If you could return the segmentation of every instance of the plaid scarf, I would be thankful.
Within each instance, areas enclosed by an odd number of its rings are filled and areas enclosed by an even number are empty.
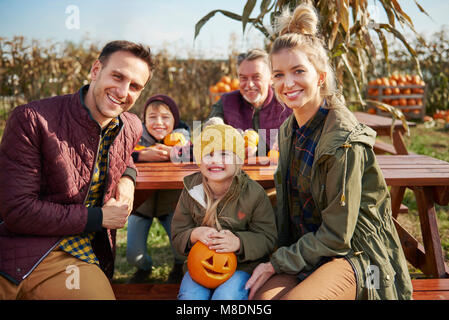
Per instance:
[[[291,160],[289,168],[287,170],[287,193],[289,198],[291,225],[293,235],[295,239],[298,239],[306,233],[311,232],[315,232],[321,224],[321,220],[317,211],[311,192],[311,171],[314,160],[315,149],[319,141],[326,117],[329,110],[325,108],[325,101],[314,116],[303,126],[300,128],[295,120],[293,130],[293,141],[291,147]]]
[[[118,118],[114,118],[106,128],[102,130],[100,144],[96,163],[95,164],[90,187],[88,195],[85,203],[86,207],[102,206],[105,180],[108,163],[108,156],[109,148],[120,129]],[[96,233],[92,232],[83,234],[65,237],[59,244],[59,248],[68,253],[86,262],[90,263],[99,264],[98,259],[94,253],[91,242]]]

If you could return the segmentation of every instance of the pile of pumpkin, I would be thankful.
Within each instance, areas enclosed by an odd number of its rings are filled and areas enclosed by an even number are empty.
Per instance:
[[[434,120],[440,121],[444,121],[445,123],[449,123],[449,110],[437,110],[433,115],[432,117],[428,116],[428,118],[425,118],[424,121],[429,121],[433,119]]]
[[[255,148],[258,146],[259,140],[259,135],[255,130],[251,129],[248,129],[244,131],[243,136],[245,143],[245,147],[248,148],[248,147]],[[274,149],[272,149],[268,151],[267,155],[271,163],[276,163],[278,162],[279,154],[278,150]]]
[[[404,107],[423,106],[423,98],[425,83],[419,75],[415,75],[395,73],[389,77],[383,77],[372,80],[368,84],[368,95],[370,99],[377,100],[395,107],[399,106]],[[416,114],[420,114],[420,109],[414,109],[400,108],[405,112],[412,112]],[[370,113],[376,113],[376,109],[372,108],[367,111]]]
[[[186,138],[185,137],[182,133],[178,132],[173,132],[165,136],[165,137],[163,141],[164,144],[168,146],[184,146],[187,142]],[[147,147],[137,144],[134,150],[135,151],[139,151],[147,148]],[[157,146],[155,145],[148,147],[150,148],[154,148]]]
[[[222,76],[220,80],[215,84],[209,87],[209,91],[211,99],[215,102],[219,100],[222,94],[228,92],[236,90],[240,89],[239,88],[239,80],[236,78],[231,78],[230,76],[224,75],[226,76]]]

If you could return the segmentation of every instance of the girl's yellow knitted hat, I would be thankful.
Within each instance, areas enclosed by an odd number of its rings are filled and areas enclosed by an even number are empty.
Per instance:
[[[229,125],[220,124],[206,126],[201,133],[194,137],[193,150],[194,157],[197,164],[200,164],[203,156],[217,151],[231,151],[241,159],[237,160],[243,162],[245,158],[245,142],[241,134],[236,129]]]

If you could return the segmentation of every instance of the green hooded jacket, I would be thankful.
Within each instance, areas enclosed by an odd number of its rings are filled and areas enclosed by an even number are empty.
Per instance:
[[[253,270],[259,263],[268,261],[269,255],[273,252],[277,238],[274,212],[270,201],[264,189],[242,170],[234,179],[227,193],[217,207],[218,220],[222,228],[232,231],[241,241],[240,249],[236,253],[238,265],[237,270],[247,271],[250,275]],[[197,172],[184,178],[184,187],[172,220],[171,231],[173,246],[178,253],[187,256],[191,248],[190,236],[193,229],[202,225],[202,221],[205,215],[206,205],[201,173]]]
[[[356,274],[358,299],[412,299],[412,286],[405,258],[398,235],[391,216],[391,205],[389,191],[373,151],[376,134],[372,129],[358,122],[353,114],[346,107],[330,108],[324,125],[321,137],[315,150],[311,181],[312,195],[319,213],[320,228],[316,231],[307,233],[299,239],[293,239],[289,233],[290,218],[285,177],[290,160],[289,152],[292,141],[293,124],[296,120],[293,114],[280,127],[279,138],[280,159],[274,176],[277,195],[276,219],[278,230],[278,248],[270,259],[275,271],[279,273],[296,274],[300,272],[313,270],[327,257],[344,257],[350,262]]]

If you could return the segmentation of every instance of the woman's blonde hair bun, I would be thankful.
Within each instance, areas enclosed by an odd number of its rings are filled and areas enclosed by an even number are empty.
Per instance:
[[[297,6],[292,13],[287,6],[282,10],[281,14],[277,17],[276,22],[276,30],[280,36],[289,33],[299,33],[299,34],[315,36],[317,35],[318,17],[317,13],[314,7],[307,3],[302,3],[301,5]]]

